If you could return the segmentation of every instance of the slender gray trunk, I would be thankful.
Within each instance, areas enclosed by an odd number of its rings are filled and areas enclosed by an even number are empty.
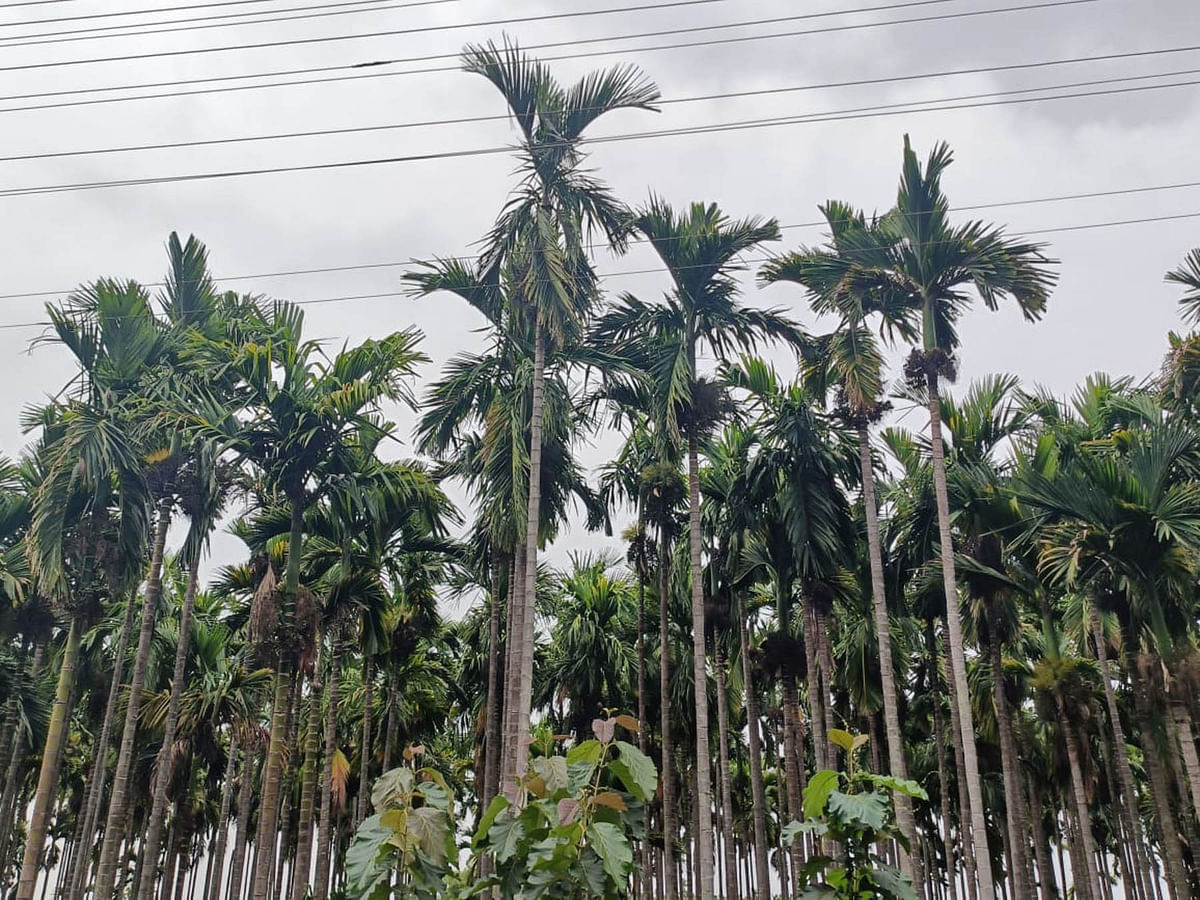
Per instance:
[[[370,791],[370,774],[372,751],[372,693],[373,674],[371,662],[364,649],[363,673],[364,701],[360,755],[360,773],[353,825],[356,829],[368,815]]]
[[[46,738],[26,841],[15,900],[33,900],[51,812],[53,808],[62,750],[69,725],[72,691],[79,652],[82,626],[78,619],[72,618],[68,631],[62,657],[62,662]]]
[[[641,557],[636,561],[638,588],[637,633],[637,674],[638,730],[638,746],[643,754],[648,754],[649,746],[649,725],[647,716],[645,616],[646,608],[645,598],[646,578],[644,553],[645,543],[644,523],[639,504],[638,535]],[[649,841],[643,840],[641,850],[641,870],[639,874],[639,896],[643,898],[651,898],[651,849]]]
[[[238,797],[237,825],[234,849],[230,865],[230,874],[228,900],[241,900],[249,836],[251,807],[253,796],[254,768],[254,760],[248,748],[243,754]]]
[[[1012,725],[1012,716],[1004,686],[1003,658],[994,614],[991,614],[992,624],[989,645],[989,651],[993,675],[993,702],[997,719],[1001,753],[1002,772],[1005,789],[1006,820],[1011,861],[1012,897],[1016,900],[1032,900],[1032,886],[1028,881],[1028,846],[1025,838],[1027,826],[1020,775],[1020,763]]]
[[[113,670],[101,728],[97,741],[96,753],[89,785],[88,801],[84,818],[83,835],[89,849],[87,853],[80,853],[74,865],[74,872],[69,888],[71,899],[82,898],[84,883],[92,861],[91,848],[94,842],[108,771],[108,756],[111,742],[112,730],[119,699],[129,638],[132,628],[136,606],[131,595],[126,604],[125,616],[114,652]]]
[[[516,638],[520,645],[519,666],[516,682],[517,692],[513,719],[514,723],[511,776],[511,785],[505,790],[511,801],[516,799],[520,790],[518,780],[528,768],[534,639],[535,601],[540,518],[546,341],[545,328],[539,308],[535,325],[535,352],[532,385],[527,516],[525,527],[525,558],[524,587],[521,597],[519,627]]]
[[[137,649],[132,672],[122,735],[95,882],[94,900],[108,900],[112,898],[117,854],[121,840],[122,826],[128,813],[131,771],[134,759],[134,746],[146,671],[154,633],[156,614],[161,592],[161,574],[166,538],[172,515],[172,498],[168,495],[160,499],[145,594]]]
[[[148,852],[152,858],[157,856],[167,812],[167,792],[171,779],[172,752],[177,729],[190,642],[191,621],[194,609],[198,578],[199,552],[189,562],[184,601],[180,614],[179,629],[163,742],[158,755],[152,794],[152,801],[145,843]],[[141,885],[137,889],[139,900],[153,900],[154,878],[144,873]]]
[[[717,687],[719,737],[718,735],[720,770],[719,777],[722,811],[722,835],[726,888],[726,898],[738,898],[737,872],[732,825],[733,807],[730,774],[728,745],[729,721],[724,664],[719,639],[714,637],[714,665]]]
[[[1146,863],[1149,856],[1142,831],[1136,789],[1129,758],[1128,747],[1111,678],[1106,641],[1101,620],[1094,604],[1089,604],[1090,623],[1103,685],[1121,791],[1119,799],[1121,815],[1125,822],[1129,837],[1135,873],[1140,881],[1148,875],[1149,869]]]
[[[879,654],[884,717],[888,749],[889,768],[892,775],[904,779],[908,778],[903,739],[900,727],[898,697],[890,636],[890,619],[887,607],[872,454],[867,425],[861,424],[858,429],[860,463],[871,578],[874,619]],[[917,834],[911,798],[901,792],[893,792],[897,825],[913,849],[917,848]],[[923,881],[915,859],[898,844],[899,869],[917,885]]]
[[[979,863],[972,850],[969,838],[969,825],[972,814],[969,796],[966,783],[964,755],[961,741],[951,741],[955,751],[956,773],[956,782],[959,806],[958,827],[960,848],[963,857],[968,900],[981,896],[977,891],[976,871]],[[947,657],[946,662],[947,675],[946,680],[951,716],[951,728],[953,735],[961,734],[956,682],[949,676],[950,663]],[[948,626],[943,616],[943,629],[948,633]]]
[[[206,900],[220,900],[220,888],[224,880],[224,868],[230,816],[232,807],[233,785],[236,772],[236,763],[238,748],[238,738],[236,729],[231,729],[229,747],[227,753],[227,761],[222,788],[220,812],[215,829],[210,868],[211,873],[206,883],[205,894]]]
[[[1087,803],[1087,797],[1080,764],[1079,747],[1074,725],[1069,718],[1061,692],[1056,690],[1055,699],[1066,744],[1078,830],[1081,861],[1084,865],[1084,870],[1074,872],[1077,891],[1080,878],[1086,878],[1089,895],[1095,896],[1099,887],[1099,877],[1096,867],[1096,849],[1092,834],[1090,815]]]
[[[762,751],[759,729],[761,720],[757,694],[754,687],[753,674],[749,651],[749,631],[746,618],[740,611],[736,611],[739,629],[740,650],[743,672],[743,688],[747,710],[748,749],[750,760],[752,814],[754,834],[755,900],[770,900],[770,885],[766,817],[766,803],[762,761]]]
[[[317,787],[318,745],[320,733],[322,687],[320,681],[320,663],[319,658],[315,666],[308,707],[301,788],[296,850],[294,858],[292,900],[303,900],[312,885],[311,867],[312,855],[314,809]]]
[[[930,434],[944,591],[947,610],[949,656],[951,664],[950,678],[956,685],[956,701],[959,713],[960,738],[963,754],[967,790],[971,806],[971,837],[974,854],[979,862],[976,873],[980,895],[989,900],[995,892],[990,862],[982,789],[972,712],[970,703],[962,629],[958,606],[958,597],[946,473],[942,440],[938,378],[936,372],[930,372],[928,379]]]
[[[324,692],[326,704],[325,716],[324,747],[321,782],[321,794],[317,840],[314,900],[327,900],[329,886],[331,840],[333,835],[332,822],[332,793],[333,761],[337,749],[336,736],[340,670],[340,653],[334,644],[327,687]]]
[[[702,536],[700,515],[698,450],[695,435],[688,437],[689,531],[689,545],[693,641],[693,662],[696,745],[696,768],[695,772],[697,819],[698,890],[699,900],[713,900],[714,893],[713,876],[715,864],[712,824],[711,770],[705,636],[705,612],[703,591],[701,550]]]
[[[940,690],[935,693],[933,716],[939,784],[940,806],[943,834],[943,850],[945,857],[945,881],[950,900],[957,900],[957,890],[955,841],[953,836],[945,732],[941,707],[941,694]]]
[[[661,545],[659,567],[660,586],[659,637],[660,659],[660,722],[662,750],[662,807],[664,882],[665,900],[676,900],[678,895],[677,886],[674,844],[678,829],[675,820],[675,802],[673,776],[671,722],[669,612],[670,594],[670,535],[664,524],[660,538]]]

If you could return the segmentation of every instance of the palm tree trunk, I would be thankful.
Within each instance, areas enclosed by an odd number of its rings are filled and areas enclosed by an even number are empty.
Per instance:
[[[27,743],[22,729],[15,729],[11,737],[12,749],[6,769],[3,789],[0,793],[0,861],[8,860],[9,845],[16,831],[16,820],[18,816],[18,795],[20,791],[20,774],[23,766]],[[35,648],[30,669],[31,678],[35,678],[40,674],[45,652],[45,643],[39,642]],[[0,889],[7,887],[7,867],[4,862],[0,862]]]
[[[1079,888],[1078,881],[1081,877],[1087,878],[1087,891],[1092,896],[1096,896],[1099,889],[1099,878],[1096,866],[1096,850],[1092,834],[1090,815],[1087,802],[1087,797],[1080,764],[1079,747],[1074,725],[1068,718],[1067,710],[1061,692],[1056,690],[1055,699],[1066,745],[1079,837],[1079,842],[1084,870],[1075,873],[1077,893]]]
[[[969,694],[963,636],[959,613],[953,543],[951,531],[947,481],[941,430],[939,386],[936,372],[931,371],[927,378],[933,473],[938,519],[944,594],[946,599],[951,677],[956,686],[956,700],[959,712],[960,741],[963,751],[967,791],[971,806],[971,835],[974,854],[978,861],[977,876],[980,895],[984,898],[992,898],[994,892],[980,774]]]
[[[993,613],[989,616],[992,626],[988,645],[993,677],[993,699],[999,735],[1003,779],[1005,787],[1006,820],[1010,853],[1012,858],[1011,875],[1013,900],[1033,900],[1032,887],[1028,882],[1028,846],[1025,839],[1027,824],[1020,775],[1020,763],[1012,726],[1012,718],[1004,683],[1002,651]]]
[[[152,858],[157,858],[167,811],[167,791],[171,778],[172,751],[177,729],[190,640],[191,621],[194,609],[198,577],[199,551],[190,559],[183,605],[180,615],[178,638],[163,740],[157,760],[149,822],[144,845]],[[144,873],[141,885],[137,889],[138,900],[153,900],[154,878],[149,874]]]
[[[69,897],[75,900],[83,897],[83,885],[92,861],[92,854],[90,849],[93,845],[108,772],[108,756],[111,742],[112,728],[118,704],[126,654],[136,606],[131,595],[127,602],[125,616],[114,652],[113,670],[101,728],[97,741],[96,752],[89,784],[88,801],[84,817],[83,836],[89,848],[88,853],[80,853],[74,865],[73,876],[69,883]]]
[[[514,712],[512,784],[508,791],[512,801],[520,790],[516,780],[524,774],[528,765],[534,641],[534,605],[535,601],[540,518],[546,341],[545,328],[539,308],[535,325],[535,351],[532,384],[527,515],[525,527],[525,559],[524,586],[521,597],[519,623],[516,638],[520,645],[519,668],[516,684],[518,690]]]
[[[678,829],[675,819],[675,802],[673,776],[673,751],[671,734],[670,655],[669,624],[670,573],[670,535],[665,525],[661,528],[660,543],[659,577],[660,581],[659,594],[660,706],[662,758],[662,811],[665,900],[674,900],[678,897],[674,851],[674,843]]]
[[[951,740],[955,751],[956,781],[959,805],[958,828],[967,886],[968,900],[983,896],[977,893],[976,873],[980,863],[976,858],[970,845],[969,837],[972,814],[971,802],[966,783],[964,754],[961,740]],[[958,693],[956,683],[950,676],[950,664],[947,644],[946,680],[951,718],[951,730],[954,735],[962,734],[959,715]],[[944,630],[947,634],[949,626],[944,615],[942,622]]]
[[[882,694],[890,773],[895,777],[907,779],[907,767],[899,718],[899,706],[890,638],[890,620],[887,607],[872,454],[868,429],[865,424],[859,424],[858,435],[863,501],[865,513],[875,626],[880,664]],[[893,792],[897,825],[912,849],[917,847],[917,836],[911,798],[902,792]],[[914,858],[898,844],[899,869],[917,884],[923,881]]]
[[[1134,692],[1135,705],[1143,749],[1143,760],[1150,783],[1150,792],[1157,814],[1160,843],[1167,871],[1167,882],[1172,900],[1184,900],[1190,893],[1187,871],[1184,864],[1178,826],[1171,804],[1171,792],[1163,765],[1162,756],[1152,710],[1148,677],[1134,664],[1130,669]]]
[[[299,812],[297,844],[293,868],[293,881],[292,900],[303,900],[311,886],[311,872],[314,805],[317,785],[318,745],[321,717],[321,686],[319,681],[320,663],[319,658],[316,663],[309,698]]]
[[[243,754],[238,799],[237,825],[234,849],[230,865],[230,876],[227,896],[228,900],[241,900],[249,836],[251,806],[253,797],[254,767],[254,760],[248,748]],[[219,900],[219,896],[214,896],[210,900]]]
[[[957,900],[957,891],[955,842],[953,836],[951,810],[949,792],[947,756],[943,715],[941,708],[941,691],[936,690],[933,699],[934,707],[933,712],[934,734],[936,746],[940,801],[940,811],[943,833],[943,850],[945,858],[945,880],[950,900]],[[936,674],[936,664],[934,668]]]
[[[722,835],[726,888],[726,900],[737,900],[738,894],[736,861],[732,825],[733,810],[729,760],[729,721],[724,664],[719,641],[714,637],[714,666],[717,685],[718,719],[719,732],[718,739],[720,767],[719,784],[723,814],[722,819]]]
[[[370,774],[372,751],[371,743],[372,733],[372,693],[373,674],[371,660],[364,649],[363,670],[363,702],[362,733],[360,751],[360,773],[353,825],[356,829],[367,816],[370,792]]]
[[[1041,900],[1057,900],[1058,894],[1053,864],[1050,857],[1048,839],[1043,823],[1043,805],[1041,792],[1031,775],[1028,780],[1030,807],[1030,818],[1032,825],[1034,843],[1037,861],[1038,878]]]
[[[806,677],[815,769],[819,770],[831,768],[830,749],[826,733],[826,718],[824,706],[824,694],[820,687],[819,639],[816,634],[817,628],[815,610],[810,596],[805,591],[802,596]],[[790,598],[781,596],[780,603],[787,602]],[[781,624],[781,628],[786,629],[786,624]],[[781,616],[781,623],[786,622]]]
[[[123,823],[128,813],[130,777],[134,754],[134,745],[146,671],[153,639],[156,614],[161,592],[161,574],[166,538],[171,519],[172,500],[169,495],[160,499],[143,606],[138,645],[132,671],[121,742],[109,805],[103,841],[95,879],[94,900],[108,900],[112,897],[117,853],[120,845]]]
[[[397,681],[398,676],[396,668],[392,665],[386,680],[386,704],[387,714],[385,722],[384,746],[381,772],[388,772],[391,768],[391,762],[396,734],[396,703]]]
[[[801,743],[798,738],[801,727],[795,675],[785,670],[781,680],[781,709],[783,717],[783,764],[787,813],[790,820],[800,822],[803,818],[801,805],[805,764]],[[793,879],[798,876],[803,860],[803,837],[798,837],[788,852]],[[816,754],[816,740],[814,736],[814,754],[818,769],[824,768]]]
[[[256,850],[251,887],[251,900],[267,900],[273,867],[274,845],[278,836],[279,806],[284,750],[287,735],[292,677],[290,666],[281,653],[275,679],[270,734],[266,756],[262,769],[259,810],[259,823],[255,840]]]
[[[1169,705],[1178,740],[1197,821],[1200,821],[1200,759],[1197,755],[1196,743],[1191,723],[1191,714],[1186,701],[1177,690],[1170,698]]]
[[[753,674],[749,650],[749,630],[745,615],[736,610],[739,630],[740,653],[743,671],[743,689],[747,710],[748,746],[750,765],[753,831],[754,830],[755,900],[770,900],[770,884],[766,820],[766,803],[760,734],[760,713],[757,694],[754,687]]]
[[[501,609],[501,586],[500,573],[502,564],[497,566],[497,573],[489,610],[489,643],[487,708],[485,718],[485,764],[483,797],[485,810],[498,793],[502,754],[503,683],[502,660],[502,640],[500,627]],[[509,572],[506,607],[511,607],[515,581],[515,560],[510,560],[507,565]]]
[[[700,514],[698,449],[695,435],[688,435],[689,546],[693,639],[693,662],[696,752],[695,786],[697,811],[698,894],[700,900],[712,900],[714,895],[713,876],[715,863],[711,811],[712,807],[709,726],[705,632],[705,615],[701,550],[702,538]]]
[[[640,558],[636,560],[638,588],[637,630],[637,690],[638,712],[638,746],[643,754],[648,754],[649,744],[646,689],[645,592],[646,583],[644,558]],[[639,874],[640,892],[639,897],[644,898],[651,898],[651,848],[648,840],[643,840],[641,848],[641,870]],[[643,557],[645,544],[644,522],[639,504],[638,527],[639,547]]]
[[[1090,623],[1102,680],[1112,736],[1121,791],[1120,802],[1121,814],[1128,832],[1135,871],[1140,879],[1148,874],[1149,870],[1146,864],[1148,853],[1142,831],[1136,789],[1129,758],[1128,747],[1111,678],[1106,642],[1099,614],[1093,603],[1089,605]]]
[[[335,645],[333,649],[327,688],[324,692],[326,703],[324,730],[324,750],[322,767],[320,807],[317,840],[314,900],[326,900],[329,888],[331,842],[333,834],[332,821],[332,794],[333,760],[337,748],[336,737],[340,666],[339,648]]]
[[[71,700],[79,654],[82,624],[74,617],[69,627],[63,652],[60,672],[50,718],[26,841],[15,900],[33,900],[43,848],[55,796],[62,750],[69,725]]]
[[[224,880],[225,862],[230,816],[232,809],[233,784],[236,771],[236,763],[238,747],[238,738],[236,729],[231,729],[230,740],[222,788],[220,811],[216,824],[209,868],[210,874],[206,880],[205,891],[205,900],[220,900],[220,888]]]
[[[517,545],[513,565],[513,581],[510,586],[508,608],[506,612],[505,649],[503,668],[501,763],[498,790],[510,798],[517,792],[513,739],[518,727],[516,722],[523,641],[519,639],[523,631],[526,543],[521,539]]]

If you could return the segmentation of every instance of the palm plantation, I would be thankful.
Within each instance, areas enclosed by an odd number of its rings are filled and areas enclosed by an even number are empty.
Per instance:
[[[873,216],[841,201],[822,205],[824,242],[782,248],[777,221],[685,197],[618,197],[586,155],[595,121],[644,117],[661,99],[645,73],[619,64],[564,86],[545,65],[509,44],[468,46],[462,68],[494,88],[515,132],[516,178],[472,254],[411,263],[400,308],[447,301],[483,318],[475,343],[436,360],[414,328],[336,346],[315,340],[298,305],[259,294],[221,291],[200,240],[170,235],[162,288],[102,277],[47,305],[52,327],[40,341],[66,351],[61,391],[22,414],[29,445],[0,468],[0,896],[107,900],[572,897],[1183,900],[1200,894],[1200,335],[1200,248],[1166,275],[1184,324],[1163,341],[1163,367],[1140,378],[1093,373],[1066,399],[1007,372],[955,383],[963,319],[1010,302],[1032,323],[1049,309],[1058,269],[1047,248],[955,213],[942,182],[952,177],[950,148],[938,143],[923,162],[904,138],[898,192]],[[653,253],[658,292],[619,292],[603,275],[602,256],[642,244]],[[218,533],[241,542],[237,553],[214,553]]]

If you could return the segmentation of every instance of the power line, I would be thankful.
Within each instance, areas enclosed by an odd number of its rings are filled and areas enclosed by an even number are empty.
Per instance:
[[[74,0],[22,0],[19,2],[0,4],[0,9],[54,4],[64,2],[74,2]]]
[[[462,71],[459,64],[395,71],[375,71],[264,84],[232,85],[186,91],[168,91],[162,93],[38,104],[0,109],[0,113],[38,110],[229,92],[351,81],[364,79]],[[723,45],[899,24],[925,20],[904,19],[880,23],[872,23],[766,34],[664,44],[645,47],[608,49],[539,57],[542,62],[548,62]],[[64,90],[0,97],[0,102],[14,100],[99,93],[121,90],[134,90],[195,84],[210,84],[254,78],[279,77],[302,74],[363,69],[376,64],[355,64],[296,69],[246,75],[210,76],[206,78],[83,89]],[[528,51],[543,49],[549,45],[534,45],[523,48]],[[1018,7],[1024,9],[1037,7]]]
[[[0,46],[17,47],[64,43],[105,38],[119,38],[226,27],[264,24],[407,8],[457,1],[453,0],[419,0],[421,1],[355,9],[338,9],[292,16],[280,16],[249,21],[225,22],[110,34],[93,34],[76,37],[61,37],[75,32],[51,32],[33,35],[18,35],[0,39],[9,42]],[[527,16],[496,20],[417,27],[396,33],[409,34],[457,30],[465,28],[528,23],[693,6],[730,2],[732,0],[674,0],[653,4]],[[251,13],[230,14],[145,24],[150,25],[173,25],[178,23],[266,14],[257,10]],[[142,23],[133,25],[96,27],[84,31],[101,31],[116,28],[141,27]],[[337,3],[330,6],[357,5],[366,2],[381,2],[381,0],[352,0],[352,3]],[[280,12],[302,10],[324,10],[326,5],[294,8]],[[921,0],[921,4],[953,2],[958,0]],[[24,41],[35,37],[48,37],[57,39]]]
[[[300,45],[319,44],[417,33],[425,29],[393,29],[359,34],[325,36],[182,50],[158,51],[151,53],[34,63],[0,67],[1,72],[165,58],[176,56],[274,48]],[[948,2],[953,0],[909,0],[905,2],[847,11],[815,13],[710,26],[699,26],[601,38],[554,42],[531,46],[525,49],[546,49],[612,41],[770,24],[868,11],[879,11]],[[1077,5],[1098,2],[1098,0],[1052,0],[1038,4],[987,9],[885,22],[869,23],[818,30],[813,33],[952,19]],[[396,64],[458,58],[460,53],[438,54],[410,58],[373,61],[367,65]],[[429,26],[435,30],[443,26]]]
[[[953,206],[953,212],[979,211],[991,209],[1133,195],[1196,188],[1200,188],[1200,180],[1112,189],[958,205]],[[383,262],[317,267],[216,277],[217,281],[224,282],[372,270],[413,265],[414,259]],[[7,294],[0,294],[0,301],[66,295],[72,288]],[[780,231],[827,226],[825,219],[780,225]],[[446,261],[469,263],[476,260],[477,256],[439,257]],[[584,244],[586,250],[604,249],[605,244]],[[145,287],[163,287],[163,282],[140,282]],[[893,211],[892,215],[903,215]]]
[[[770,95],[807,91],[902,82],[944,77],[1050,67],[1062,65],[1147,57],[1200,50],[1199,46],[1131,52],[1012,64],[821,83],[718,93],[660,100],[659,106]],[[140,145],[20,154],[0,158],[0,162],[7,162],[183,148],[352,134],[508,120],[509,115],[472,116],[339,128]],[[1188,69],[1160,75],[1127,76],[1096,81],[1026,89],[1030,91],[1158,77],[1190,73],[1196,70]]]
[[[314,10],[351,6],[364,6],[386,2],[388,0],[342,0],[342,2],[324,3],[314,6],[293,7],[281,9],[258,9],[209,16],[167,20],[159,23],[136,22],[54,32],[10,36],[7,40],[48,36],[81,34],[96,31],[149,27],[154,25],[278,14],[309,9]],[[55,17],[42,19],[0,23],[0,28],[28,27],[44,24],[60,24],[75,21],[109,18],[132,15],[144,15],[162,12],[174,13],[191,10],[233,5],[238,4],[225,2],[154,8],[153,9],[91,14],[68,17]],[[437,5],[461,1],[457,0],[425,0],[417,5]],[[275,0],[243,0],[247,3],[261,4]]]
[[[787,117],[772,117],[728,123],[684,127],[590,138],[586,143],[599,144],[677,136],[729,132],[787,125],[840,121],[930,112],[948,111],[1035,102],[1076,99],[1200,85],[1200,79],[1163,84],[1145,85],[1036,97],[1024,97],[934,106],[918,106],[919,103],[936,103],[941,101],[918,101]],[[0,196],[23,196],[119,187],[141,186],[275,174],[357,168],[382,165],[493,155],[513,152],[510,146],[486,147],[360,160],[346,160],[331,162],[141,178],[2,189]]]
[[[1027,235],[1060,233],[1189,219],[1200,218],[1200,211],[1194,212],[1075,224],[1022,231]],[[405,291],[382,292],[291,301],[298,306],[305,306],[411,296]],[[618,271],[600,274],[600,278],[607,278],[659,273],[665,271],[662,266],[648,268]],[[10,330],[49,327],[50,323],[44,322],[0,323],[0,330]],[[771,257],[755,257],[744,260],[749,263],[765,262]],[[144,287],[156,286],[147,283]],[[215,281],[231,280],[219,278]]]

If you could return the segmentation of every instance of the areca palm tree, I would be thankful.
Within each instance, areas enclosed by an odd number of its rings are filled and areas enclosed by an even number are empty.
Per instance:
[[[847,274],[858,292],[883,295],[889,305],[905,306],[920,317],[921,349],[911,355],[906,374],[926,385],[943,581],[948,604],[958,595],[940,413],[939,379],[954,374],[954,352],[958,349],[957,323],[976,296],[991,310],[997,309],[1001,300],[1011,298],[1029,321],[1041,317],[1055,279],[1051,264],[1039,244],[1006,237],[1000,228],[973,220],[956,226],[950,222],[950,204],[941,187],[941,177],[953,158],[948,145],[936,144],[922,167],[906,136],[901,177],[895,206],[880,224],[886,240],[871,240],[853,248],[858,261]],[[972,817],[972,839],[977,860],[990,859],[972,712],[970,708],[961,622],[953,612],[948,617],[948,638]],[[990,897],[994,885],[989,867],[979,866],[980,893]]]
[[[1130,656],[1148,650],[1170,660],[1177,642],[1191,631],[1190,615],[1174,599],[1193,596],[1196,573],[1195,557],[1200,545],[1200,518],[1194,514],[1200,501],[1200,483],[1195,480],[1200,451],[1195,433],[1177,424],[1155,424],[1138,431],[1121,431],[1049,473],[1033,470],[1023,475],[1020,497],[1039,514],[1037,536],[1041,568],[1049,582],[1083,588],[1124,607],[1129,626]],[[1160,837],[1164,848],[1171,889],[1179,898],[1187,894],[1188,882],[1162,760],[1171,758],[1176,741],[1168,739],[1166,748],[1156,746],[1158,730],[1152,720],[1149,678],[1131,664],[1138,720]],[[1189,716],[1182,740],[1194,743]],[[1110,706],[1110,720],[1119,726],[1119,714]]]
[[[141,400],[151,382],[163,375],[164,347],[163,328],[152,312],[149,295],[138,284],[102,280],[73,293],[63,304],[48,308],[56,339],[73,353],[78,370],[66,402],[42,415],[45,475],[34,498],[31,537],[33,570],[44,592],[76,606],[68,633],[49,740],[60,740],[67,722],[70,683],[77,660],[81,630],[89,618],[87,595],[95,599],[100,573],[97,542],[84,537],[87,530],[102,533],[108,514],[103,497],[119,487],[122,502],[116,544],[128,558],[136,558],[149,530],[150,508],[157,506],[140,628],[128,705],[109,810],[109,835],[121,830],[129,786],[137,712],[158,602],[162,558],[173,499],[170,487],[174,468],[173,447],[147,423],[153,408]],[[17,895],[22,900],[32,900],[59,754],[45,751]],[[69,564],[68,535],[82,524],[85,530],[75,572]],[[112,873],[117,837],[104,840],[99,874]],[[91,497],[77,497],[81,486]],[[111,811],[119,806],[121,813],[114,819]]]
[[[747,352],[765,340],[801,341],[799,329],[778,311],[749,308],[737,302],[739,255],[779,237],[778,222],[758,219],[731,220],[714,204],[695,203],[679,213],[661,199],[654,196],[633,222],[637,232],[649,242],[665,265],[673,286],[661,304],[652,305],[628,296],[600,319],[597,336],[608,345],[633,344],[641,356],[650,385],[655,420],[665,437],[686,436],[689,509],[689,544],[697,746],[696,793],[700,811],[697,870],[701,899],[713,897],[713,837],[710,811],[712,801],[706,681],[705,632],[699,485],[699,448],[719,403],[697,367],[698,353],[707,348],[721,357],[734,347]]]
[[[830,376],[837,389],[839,413],[857,433],[875,629],[877,641],[890,772],[898,778],[908,778],[904,742],[900,726],[898,694],[895,681],[875,484],[875,464],[870,442],[870,428],[888,408],[882,400],[884,376],[882,354],[869,328],[869,318],[878,318],[880,331],[888,338],[913,335],[913,312],[903,305],[889,304],[890,295],[860,290],[853,276],[859,248],[887,241],[877,221],[871,221],[848,205],[832,202],[820,207],[831,233],[827,246],[814,249],[804,248],[769,261],[759,273],[763,283],[795,282],[808,290],[815,313],[838,315],[838,329],[814,343],[809,368],[820,382]],[[916,847],[916,828],[910,797],[899,791],[895,796],[898,825],[911,847]],[[901,870],[919,882],[919,865],[914,872],[914,858],[900,848]]]
[[[525,505],[523,583],[516,593],[507,668],[507,793],[515,797],[518,787],[516,780],[526,769],[532,689],[533,611],[540,518],[545,369],[547,352],[586,332],[586,320],[597,293],[597,283],[584,242],[596,231],[613,247],[622,247],[631,221],[626,207],[583,168],[582,142],[585,130],[600,117],[621,109],[653,109],[660,92],[636,67],[619,67],[591,74],[564,88],[544,65],[522,54],[516,46],[488,44],[464,49],[464,70],[485,78],[499,90],[520,132],[520,181],[485,242],[482,258],[484,270],[495,273],[506,267],[517,276],[516,315],[532,344],[528,495]]]
[[[257,470],[267,497],[287,506],[289,521],[285,579],[278,607],[264,610],[268,626],[263,632],[273,646],[277,671],[270,736],[262,782],[258,861],[253,878],[252,900],[265,900],[273,867],[279,795],[290,692],[294,678],[296,646],[289,636],[301,591],[301,573],[306,509],[336,486],[351,494],[364,465],[370,465],[375,445],[392,430],[379,413],[384,401],[409,401],[408,380],[424,357],[416,348],[421,336],[413,331],[403,331],[344,350],[328,361],[319,358],[319,345],[302,337],[303,316],[298,308],[276,302],[267,319],[274,329],[274,341],[233,345],[228,339],[215,342],[207,350],[245,393],[246,421],[235,419],[221,405],[210,405],[199,416],[204,432]],[[268,591],[267,602],[275,607],[277,599]]]

